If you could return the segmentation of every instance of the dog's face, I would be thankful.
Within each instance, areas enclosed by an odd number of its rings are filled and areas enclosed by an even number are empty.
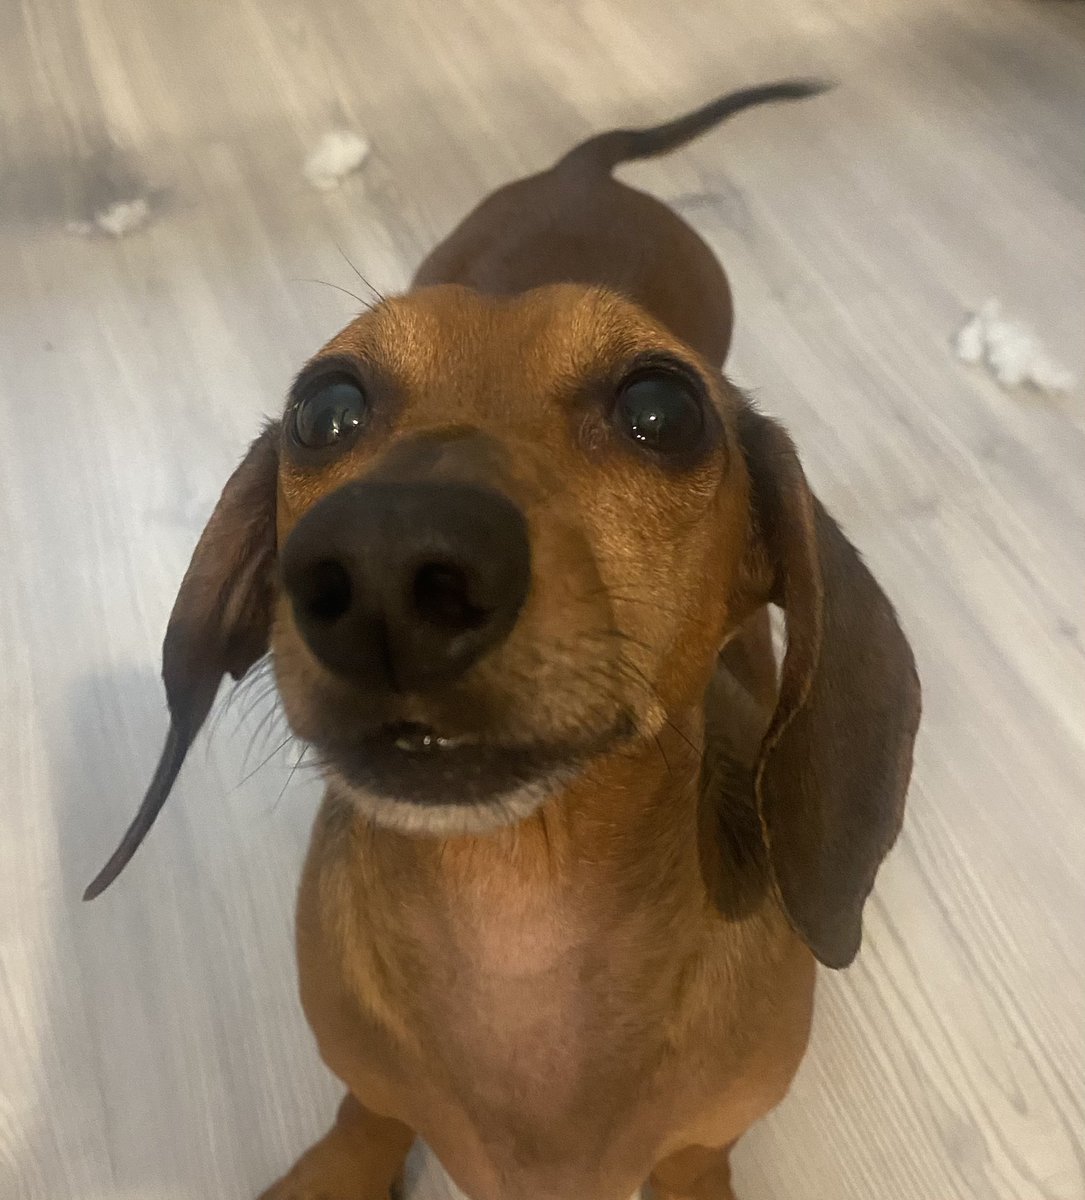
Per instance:
[[[792,924],[825,964],[843,966],[858,950],[863,902],[900,824],[920,703],[911,653],[886,598],[809,488],[790,442],[779,426],[757,414],[720,374],[634,305],[608,292],[568,285],[499,300],[454,287],[428,288],[382,304],[343,330],[300,374],[281,420],[269,424],[230,479],[192,558],[167,628],[162,667],[172,721],[166,747],[137,819],[87,894],[96,895],[119,873],[153,822],[227,672],[239,679],[270,647],[285,708],[294,730],[316,748],[330,776],[371,820],[403,830],[442,835],[483,831],[527,815],[586,765],[623,743],[646,743],[666,720],[698,714],[721,647],[750,612],[769,601],[784,609],[788,635],[778,701],[756,768],[755,796],[777,895]]]
[[[736,431],[738,400],[720,376],[630,304],[606,293],[563,285],[500,301],[454,287],[429,289],[382,304],[344,329],[301,373],[287,407],[280,436],[277,518],[280,576],[270,645],[289,721],[376,821],[441,833],[481,830],[525,815],[586,759],[623,740],[653,737],[669,714],[698,703],[715,662],[748,546],[748,478]]]

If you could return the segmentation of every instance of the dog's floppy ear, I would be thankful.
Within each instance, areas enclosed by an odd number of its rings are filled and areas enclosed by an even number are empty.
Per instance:
[[[777,424],[746,407],[740,417],[740,435],[752,483],[753,528],[746,585],[785,610],[787,639],[777,706],[762,745],[756,772],[757,802],[773,877],[790,923],[824,965],[841,968],[851,962],[860,946],[862,910],[880,864],[900,830],[920,709],[920,691],[912,654],[891,605],[853,547],[810,490],[791,441]]]
[[[279,423],[269,423],[229,479],[195,549],[171,613],[163,645],[163,675],[171,724],[158,765],[138,812],[114,854],[87,889],[83,899],[92,900],[111,884],[141,844],[168,796],[188,750],[212,706],[222,678],[227,672],[238,680],[267,649],[273,603],[276,538],[276,501]]]

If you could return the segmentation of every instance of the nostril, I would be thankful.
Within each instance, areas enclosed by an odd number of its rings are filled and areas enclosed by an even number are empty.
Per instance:
[[[348,612],[351,606],[353,590],[350,575],[341,564],[333,560],[321,560],[312,567],[298,591],[295,602],[305,616],[319,623],[331,624]]]
[[[472,601],[470,581],[465,571],[455,564],[443,562],[428,562],[419,567],[415,573],[411,585],[411,598],[414,609],[422,620],[438,628],[454,631],[467,631],[481,628],[489,620],[490,613]]]

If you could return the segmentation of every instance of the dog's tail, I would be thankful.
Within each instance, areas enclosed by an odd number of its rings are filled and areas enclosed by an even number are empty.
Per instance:
[[[679,148],[728,118],[748,108],[768,103],[805,99],[825,92],[833,85],[828,81],[812,79],[793,79],[735,91],[719,97],[700,108],[665,124],[643,129],[619,129],[596,135],[572,149],[556,165],[557,169],[572,166],[610,173],[619,163],[661,155]]]

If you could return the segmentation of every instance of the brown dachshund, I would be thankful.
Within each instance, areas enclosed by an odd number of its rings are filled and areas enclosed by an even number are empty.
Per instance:
[[[807,1043],[817,960],[841,968],[858,952],[863,904],[901,822],[920,704],[913,659],[889,602],[808,486],[791,442],[720,374],[733,322],[726,276],[703,241],[662,203],[611,179],[619,162],[666,152],[751,104],[811,96],[820,86],[794,81],[736,93],[663,127],[595,136],[547,170],[489,196],[424,263],[407,295],[383,301],[348,325],[299,374],[282,419],[267,426],[227,484],[182,584],[165,638],[163,675],[173,722],[161,762],[137,820],[89,895],[114,878],[149,828],[227,672],[239,678],[269,649],[290,726],[318,754],[327,782],[300,888],[297,941],[303,1004],[325,1061],[349,1089],[334,1126],[266,1196],[279,1200],[388,1200],[418,1135],[472,1200],[625,1200],[648,1180],[658,1198],[729,1199],[729,1147],[784,1096]],[[778,677],[767,626],[767,604],[783,609],[788,641]]]

